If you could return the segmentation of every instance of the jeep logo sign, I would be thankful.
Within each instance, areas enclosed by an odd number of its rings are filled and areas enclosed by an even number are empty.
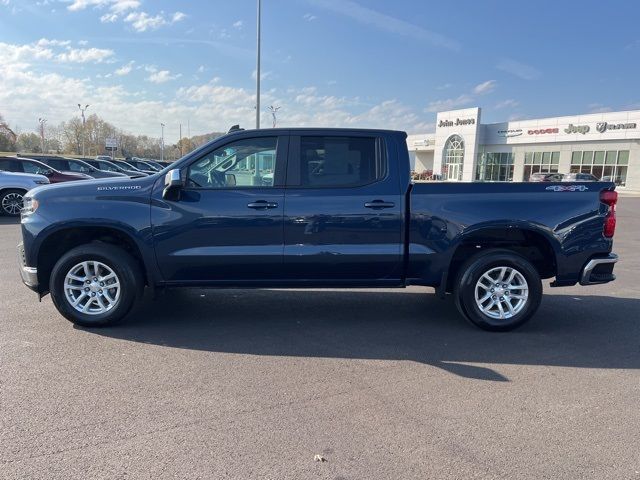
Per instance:
[[[579,133],[584,135],[590,131],[590,127],[588,125],[584,125],[574,126],[573,124],[569,124],[569,126],[563,131],[568,134]]]

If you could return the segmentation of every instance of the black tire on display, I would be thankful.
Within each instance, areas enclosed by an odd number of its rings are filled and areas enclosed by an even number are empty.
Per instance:
[[[4,191],[0,195],[0,213],[4,215],[11,216],[19,216],[22,208],[23,197],[25,193],[25,190],[13,189],[9,189]]]
[[[98,327],[112,325],[124,318],[133,306],[138,293],[142,287],[143,277],[137,262],[126,251],[109,244],[96,242],[74,248],[61,257],[52,270],[50,281],[50,291],[54,305],[63,316],[75,324],[87,327]]]
[[[473,256],[461,267],[455,283],[454,296],[457,309],[473,324],[482,329],[490,331],[510,331],[522,325],[532,318],[540,304],[542,296],[542,285],[540,276],[534,266],[525,258],[511,250],[501,249],[491,249]]]

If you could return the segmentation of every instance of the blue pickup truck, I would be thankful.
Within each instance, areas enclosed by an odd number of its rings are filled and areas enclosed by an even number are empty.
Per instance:
[[[485,330],[504,331],[520,326],[534,315],[542,298],[542,279],[552,279],[551,287],[598,284],[614,281],[613,268],[617,258],[612,252],[617,194],[613,182],[545,183],[411,183],[405,133],[400,131],[341,129],[272,129],[268,130],[236,130],[197,149],[160,172],[143,178],[98,180],[36,188],[26,195],[21,218],[23,241],[18,247],[23,282],[41,296],[50,293],[59,312],[72,322],[85,326],[110,325],[124,317],[145,288],[186,287],[400,287],[418,285],[434,287],[440,297],[451,293],[462,316]]]

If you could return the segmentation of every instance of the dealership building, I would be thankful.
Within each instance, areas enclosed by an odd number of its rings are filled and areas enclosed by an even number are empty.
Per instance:
[[[481,108],[471,108],[437,113],[435,133],[411,135],[407,138],[412,170],[423,179],[441,179],[449,181],[527,181],[532,173],[590,173],[600,179],[614,181],[621,189],[640,190],[640,110],[600,113],[485,124],[481,123]]]

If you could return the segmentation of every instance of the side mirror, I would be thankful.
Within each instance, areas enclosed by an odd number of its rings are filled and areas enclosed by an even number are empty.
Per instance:
[[[163,191],[163,198],[166,200],[176,201],[179,200],[181,190],[184,186],[184,182],[182,178],[180,169],[171,169],[165,176],[165,187]]]
[[[236,177],[235,174],[227,173],[225,175],[225,185],[229,187],[229,186],[232,187],[237,185],[236,181]]]

